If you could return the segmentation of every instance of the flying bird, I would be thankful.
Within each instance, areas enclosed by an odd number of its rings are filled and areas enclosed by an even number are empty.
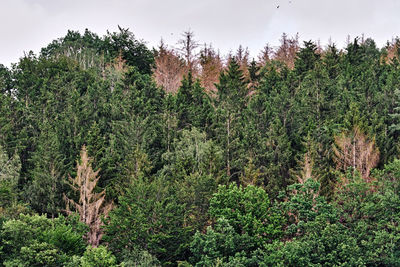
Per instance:
[[[275,8],[279,9],[280,6],[279,5]]]

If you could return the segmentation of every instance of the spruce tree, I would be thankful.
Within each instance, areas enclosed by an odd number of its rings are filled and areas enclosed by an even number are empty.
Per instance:
[[[286,186],[290,184],[290,175],[289,171],[292,165],[293,155],[291,147],[291,143],[287,133],[286,129],[279,118],[275,118],[271,124],[268,132],[267,133],[267,140],[265,150],[267,162],[265,173],[265,181],[264,181],[267,191],[272,195],[277,195],[278,192],[286,188]]]
[[[241,115],[246,106],[248,90],[247,89],[243,74],[238,63],[232,58],[227,70],[221,74],[219,84],[216,85],[218,89],[216,103],[217,107],[215,121],[215,129],[218,141],[221,147],[225,149],[226,172],[228,177],[230,177],[234,174],[238,174],[241,170],[243,151],[241,147],[243,136],[243,119]]]
[[[58,215],[63,210],[64,206],[62,202],[62,192],[65,191],[65,174],[66,168],[63,155],[60,152],[60,143],[57,134],[52,127],[48,126],[48,122],[43,125],[41,135],[38,143],[38,147],[32,154],[31,160],[34,166],[30,173],[31,181],[25,191],[25,197],[35,211],[41,214],[45,213],[53,217]]]
[[[317,51],[317,46],[311,41],[306,41],[308,42],[304,42],[304,48],[301,48],[299,52],[297,53],[297,57],[295,63],[295,71],[299,78],[302,79],[306,74],[306,73],[314,68],[317,61],[319,60],[320,56],[316,51]]]
[[[178,89],[178,93],[176,95],[176,110],[178,122],[178,128],[181,129],[186,128],[195,127],[203,131],[207,130],[211,123],[212,108],[210,99],[201,86],[199,80],[193,81],[192,73],[190,71],[189,74],[183,78],[181,87]]]

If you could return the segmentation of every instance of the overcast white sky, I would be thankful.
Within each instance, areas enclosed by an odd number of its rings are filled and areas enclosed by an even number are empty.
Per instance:
[[[235,0],[0,0],[0,63],[7,65],[17,62],[24,52],[31,50],[37,52],[54,39],[64,36],[69,29],[82,31],[86,28],[101,35],[105,34],[107,29],[115,32],[118,25],[131,30],[137,38],[145,40],[150,48],[157,45],[162,37],[168,45],[175,45],[182,32],[190,28],[195,34],[196,39],[202,43],[211,43],[223,53],[236,49],[241,44],[249,49],[255,57],[265,44],[278,45],[280,36],[284,32],[294,36],[298,31],[301,40],[320,40],[322,44],[326,44],[330,38],[340,47],[344,46],[347,35],[354,37],[364,33],[366,37],[372,37],[381,47],[388,40],[400,34],[400,0]]]

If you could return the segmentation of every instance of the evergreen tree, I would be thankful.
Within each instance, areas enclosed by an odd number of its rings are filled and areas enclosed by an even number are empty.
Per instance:
[[[307,72],[313,69],[314,69],[316,62],[319,60],[320,56],[316,51],[317,51],[317,46],[311,41],[306,41],[308,42],[304,42],[304,48],[301,48],[299,52],[297,53],[297,57],[295,63],[295,69],[294,69],[296,73],[299,77],[301,79],[305,76]]]
[[[190,71],[189,74],[183,78],[181,87],[178,89],[178,93],[176,95],[176,110],[178,122],[178,128],[180,129],[194,127],[198,128],[203,131],[207,130],[211,123],[212,108],[210,99],[201,86],[199,81],[193,81],[192,73]]]
[[[391,126],[390,124],[389,129],[394,137],[397,139],[396,137],[398,137],[400,133],[400,90],[396,88],[395,93],[395,107],[392,114],[390,114],[392,121]]]
[[[12,74],[10,70],[9,70],[0,63],[0,144],[8,148],[15,149],[18,141],[14,133],[15,129],[15,110],[18,102],[15,100],[13,92],[13,85]]]
[[[163,265],[172,265],[176,264],[178,260],[183,260],[188,251],[188,244],[190,236],[190,230],[186,225],[184,219],[184,205],[180,204],[174,194],[174,188],[164,181],[160,179],[150,181],[146,178],[143,179],[139,178],[132,183],[118,199],[119,204],[110,214],[105,230],[106,234],[104,239],[108,244],[110,249],[117,257],[120,260],[129,256],[129,254],[136,250],[145,250],[156,257]]]
[[[327,50],[326,50],[322,59],[323,64],[328,73],[330,79],[336,79],[340,72],[340,62],[341,56],[335,44],[333,44],[328,46]]]
[[[15,205],[18,198],[18,185],[21,167],[21,163],[17,154],[10,158],[8,156],[4,149],[0,144],[0,206],[0,214],[4,213],[4,209],[10,208]]]
[[[265,150],[267,162],[265,173],[265,180],[264,182],[268,192],[272,195],[276,195],[279,191],[284,189],[288,185],[290,184],[289,177],[289,170],[292,165],[292,154],[291,143],[289,139],[285,128],[279,118],[275,118],[273,122],[271,123],[270,128],[267,134],[267,140]]]
[[[238,174],[241,170],[242,156],[241,140],[243,139],[243,121],[241,115],[246,106],[248,92],[246,87],[246,83],[244,79],[243,74],[238,64],[235,59],[231,59],[230,63],[227,70],[221,74],[220,81],[217,85],[218,90],[216,102],[217,106],[215,121],[215,132],[219,145],[225,149],[226,172],[229,179],[233,175],[238,176]]]
[[[34,167],[30,174],[32,180],[25,191],[25,197],[33,209],[40,214],[46,213],[54,217],[64,209],[64,204],[62,200],[62,192],[65,192],[65,172],[64,159],[60,152],[60,143],[57,134],[47,123],[42,128],[42,132],[39,141],[37,150],[32,154],[32,160],[34,163]]]

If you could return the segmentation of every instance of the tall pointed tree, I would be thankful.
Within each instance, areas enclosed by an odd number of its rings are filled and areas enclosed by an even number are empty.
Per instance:
[[[25,191],[25,196],[33,209],[39,213],[47,213],[48,215],[55,216],[63,209],[62,197],[62,193],[65,189],[65,180],[64,182],[66,168],[63,155],[60,152],[60,143],[57,134],[47,121],[42,127],[42,133],[39,138],[38,147],[32,154],[32,160],[34,167],[30,174],[32,180],[31,181]]]
[[[189,76],[185,76],[180,87],[176,96],[176,103],[175,101],[178,124],[178,128],[183,129],[181,128],[196,127],[202,131],[206,131],[208,127],[211,123],[211,115],[212,111],[211,100],[200,85],[199,80],[193,81],[192,73],[190,71],[188,75]]]
[[[241,156],[243,156],[241,149],[241,139],[243,139],[243,119],[241,115],[246,106],[248,90],[247,89],[244,77],[239,65],[234,58],[232,58],[227,70],[221,74],[219,84],[217,84],[217,89],[218,89],[216,102],[217,108],[215,120],[216,134],[220,144],[225,150],[226,172],[228,177],[230,177],[241,169]]]
[[[71,213],[70,207],[80,214],[80,220],[90,227],[87,236],[88,241],[94,248],[99,245],[102,235],[102,216],[108,216],[108,214],[112,208],[112,202],[107,203],[105,197],[105,189],[99,193],[96,193],[95,189],[100,177],[98,176],[99,170],[94,171],[91,166],[91,158],[88,157],[87,148],[83,146],[80,154],[81,158],[77,163],[77,174],[75,178],[69,177],[72,189],[79,194],[79,200],[77,201],[64,195],[65,200],[67,204],[67,213]]]
[[[297,57],[295,63],[295,71],[296,73],[299,77],[300,78],[304,77],[306,73],[314,68],[317,61],[319,60],[320,56],[317,52],[317,45],[315,44],[311,41],[306,41],[308,42],[304,42],[304,48],[301,48],[299,52],[297,53]]]
[[[392,133],[394,137],[398,137],[400,134],[400,90],[396,88],[395,93],[395,106],[393,110],[393,113],[390,114],[390,118],[392,119],[392,123],[390,125],[389,129]]]
[[[18,182],[20,173],[21,165],[18,155],[14,155],[11,159],[7,154],[3,147],[0,144],[0,214],[2,213],[2,209],[11,207],[17,201],[18,191]]]
[[[292,154],[291,143],[287,133],[286,129],[279,118],[275,118],[273,122],[271,123],[270,128],[267,133],[267,139],[265,151],[268,164],[266,167],[265,176],[265,184],[268,192],[272,195],[276,195],[279,191],[284,189],[290,184],[289,175],[289,169],[291,168],[293,159]]]
[[[194,74],[197,74],[198,68],[198,59],[197,54],[195,50],[197,49],[199,45],[197,41],[195,40],[194,36],[194,32],[193,32],[189,29],[182,34],[182,38],[178,41],[179,46],[179,50],[181,54],[185,59],[187,67],[187,73],[190,72]]]

